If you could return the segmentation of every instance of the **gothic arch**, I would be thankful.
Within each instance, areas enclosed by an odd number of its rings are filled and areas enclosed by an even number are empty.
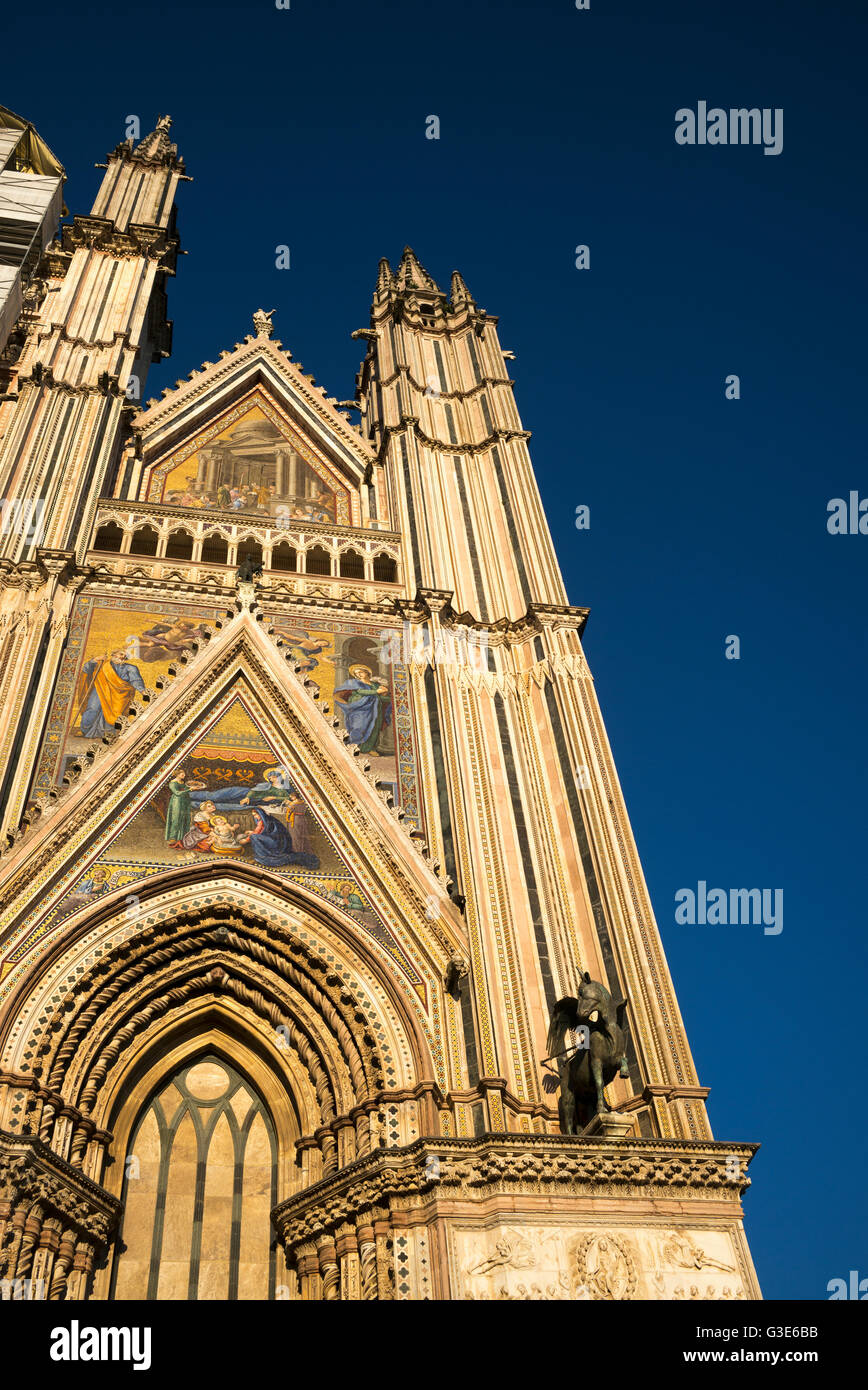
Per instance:
[[[268,1037],[272,1064],[284,1047],[296,1058],[294,1093],[299,1123],[316,1142],[316,1164],[325,1173],[369,1147],[370,1115],[378,1115],[390,1092],[403,1112],[398,1129],[404,1139],[437,1129],[437,1113],[411,1093],[421,1088],[431,1096],[436,1090],[432,1050],[421,1021],[387,970],[336,909],[298,912],[298,907],[268,912],[268,900],[215,887],[205,896],[200,875],[186,872],[144,884],[134,925],[122,903],[108,904],[97,922],[91,913],[22,984],[12,1016],[23,1020],[23,1028],[6,1040],[3,1065],[18,1072],[27,1069],[38,1081],[27,1115],[51,1147],[99,1181],[113,1121],[111,1110],[130,1058],[145,1054],[153,1039],[172,1036],[176,1025],[187,1028],[204,1003],[232,1019],[234,1029]],[[297,1081],[306,1076],[307,1092]]]
[[[250,1046],[240,1030],[226,1028],[215,1010],[212,1027],[178,1038],[168,1050],[153,1050],[119,1083],[113,1114],[116,1160],[106,1174],[105,1187],[125,1204],[115,1248],[94,1281],[97,1298],[274,1297],[275,1285],[285,1281],[285,1265],[273,1237],[269,1212],[279,1200],[304,1186],[292,1160],[299,1125],[281,1078],[253,1040]],[[217,1070],[230,1079],[226,1098],[183,1094],[184,1083],[197,1073]],[[167,1231],[163,1212],[168,1194],[181,1209]],[[184,1162],[193,1150],[195,1166]]]
[[[388,1083],[402,1085],[435,1076],[434,1055],[439,1053],[437,1015],[430,1017],[432,1000],[426,1006],[407,979],[400,979],[394,953],[382,948],[340,907],[327,903],[299,883],[276,878],[238,862],[221,867],[220,879],[214,879],[214,866],[206,863],[172,869],[136,884],[134,895],[126,886],[69,918],[60,937],[34,962],[16,986],[0,1032],[0,1065],[15,1068],[32,1064],[33,1040],[41,1027],[31,1022],[56,996],[65,974],[79,994],[83,965],[90,969],[95,956],[101,957],[103,971],[106,952],[130,936],[133,920],[136,932],[155,931],[170,916],[194,923],[202,917],[202,902],[218,913],[235,912],[279,940],[303,923],[317,950],[329,954],[340,949],[345,966],[333,965],[347,985],[350,973],[367,982],[366,1019],[376,1019],[388,1040]],[[371,986],[381,999],[378,1007],[371,998]]]
[[[409,1007],[395,979],[340,911],[319,904],[319,915],[258,891],[229,869],[219,882],[198,867],[142,884],[134,922],[121,900],[90,911],[23,982],[10,1017],[20,1025],[3,1040],[4,1077],[25,1087],[10,1126],[18,1135],[37,1137],[115,1212],[102,1243],[110,1252],[120,1219],[125,1157],[145,1100],[191,1058],[211,1050],[247,1078],[273,1119],[278,1150],[277,1204],[383,1147],[400,1146],[441,1131],[442,1094],[434,1079],[434,1055],[419,1014]],[[108,1269],[99,1268],[94,1293],[110,1297]],[[85,1254],[90,1269],[98,1252],[91,1244]]]

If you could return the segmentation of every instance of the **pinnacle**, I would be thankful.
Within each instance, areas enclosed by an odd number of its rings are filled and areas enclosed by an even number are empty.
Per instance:
[[[451,279],[451,299],[453,306],[457,307],[460,305],[475,303],[462,275],[457,271],[453,271]]]
[[[169,115],[159,117],[155,130],[141,140],[134,153],[141,158],[160,160],[166,158],[177,158],[177,145],[172,142],[169,137],[169,130],[173,121]]]
[[[387,294],[394,288],[395,280],[389,261],[385,258],[381,258],[379,264],[379,270],[377,284],[375,294],[380,295]]]
[[[421,289],[441,293],[436,283],[420,263],[413,250],[409,246],[405,246],[396,276],[396,282],[398,290]]]

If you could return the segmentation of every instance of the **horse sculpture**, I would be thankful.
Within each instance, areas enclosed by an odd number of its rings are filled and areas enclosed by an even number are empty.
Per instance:
[[[548,1060],[556,1064],[560,1081],[559,1113],[562,1133],[579,1134],[596,1114],[610,1110],[603,1090],[618,1074],[625,1078],[628,1074],[625,1052],[628,1028],[625,1017],[627,1000],[615,1002],[607,989],[584,972],[577,998],[567,997],[558,1001],[553,1010],[547,1041]],[[550,1073],[544,1080],[544,1088],[552,1093],[559,1083]],[[566,1046],[565,1039],[571,1030],[578,1035],[578,1045]]]

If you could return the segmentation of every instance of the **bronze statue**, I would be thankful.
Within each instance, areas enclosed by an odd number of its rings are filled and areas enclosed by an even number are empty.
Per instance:
[[[257,561],[251,554],[246,554],[243,561],[239,565],[237,569],[236,575],[238,582],[251,583],[254,577],[261,575],[263,567],[261,561]]]
[[[627,1000],[615,1002],[607,989],[584,972],[578,998],[564,997],[554,1006],[548,1036],[546,1061],[556,1064],[560,1082],[559,1112],[562,1133],[579,1134],[596,1114],[610,1109],[603,1090],[617,1075],[628,1076],[625,1051],[628,1031],[625,1016]],[[559,1085],[553,1074],[545,1077],[544,1090],[552,1091]],[[578,1034],[578,1045],[565,1046],[566,1035],[571,1029]]]

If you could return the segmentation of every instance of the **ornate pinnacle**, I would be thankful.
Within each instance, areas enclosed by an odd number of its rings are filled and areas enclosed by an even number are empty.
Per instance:
[[[377,296],[388,296],[394,287],[394,277],[389,262],[386,258],[382,258],[379,263],[378,279],[375,294]]]
[[[436,283],[420,263],[411,247],[405,246],[396,276],[397,289],[405,290],[413,288],[440,293],[439,288]]]
[[[474,305],[474,300],[462,276],[458,271],[454,271],[451,278],[451,297],[452,303],[455,308],[465,305]]]
[[[170,159],[177,159],[177,146],[169,139],[169,131],[173,121],[169,115],[159,116],[155,129],[141,140],[134,153],[141,158],[157,160]]]

